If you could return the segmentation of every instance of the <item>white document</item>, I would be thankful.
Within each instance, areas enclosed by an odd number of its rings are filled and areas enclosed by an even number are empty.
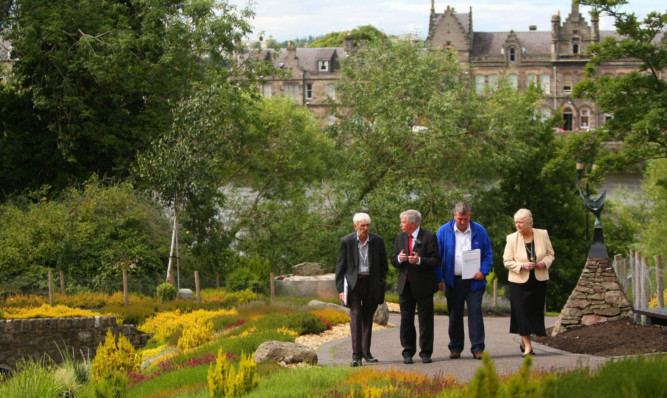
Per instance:
[[[462,253],[462,260],[463,264],[462,271],[462,279],[472,279],[476,273],[480,270],[481,262],[481,253],[480,249],[475,249],[473,250],[464,250]]]
[[[348,293],[348,283],[346,278],[344,275],[344,284],[343,301],[343,305],[346,306],[347,306]]]

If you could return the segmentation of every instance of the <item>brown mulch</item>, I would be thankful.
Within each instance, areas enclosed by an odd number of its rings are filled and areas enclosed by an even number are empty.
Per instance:
[[[651,353],[667,353],[667,328],[659,326],[643,326],[639,324],[635,324],[631,318],[627,318],[569,330],[551,337],[551,330],[547,329],[547,337],[533,337],[533,340],[541,344],[568,352],[586,354],[598,356],[620,356]]]

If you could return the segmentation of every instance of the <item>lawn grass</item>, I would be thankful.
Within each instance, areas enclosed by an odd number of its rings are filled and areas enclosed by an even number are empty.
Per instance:
[[[274,398],[311,397],[316,397],[334,390],[341,391],[341,382],[356,370],[350,367],[299,367],[291,369],[281,369],[261,378],[259,387],[252,391],[246,396],[249,398],[261,398],[270,397]]]

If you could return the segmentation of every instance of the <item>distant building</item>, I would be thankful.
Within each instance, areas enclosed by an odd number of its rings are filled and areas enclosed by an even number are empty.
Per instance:
[[[574,84],[583,79],[584,67],[589,59],[585,54],[588,46],[601,41],[610,36],[617,36],[616,31],[600,31],[598,16],[592,15],[589,24],[580,13],[577,1],[573,0],[570,13],[563,22],[559,13],[551,18],[551,31],[539,31],[533,26],[522,32],[478,32],[473,30],[472,6],[469,13],[458,13],[448,5],[443,13],[436,13],[434,0],[432,0],[427,41],[431,48],[456,50],[462,63],[470,67],[471,86],[480,94],[486,86],[494,86],[501,74],[506,74],[511,84],[520,90],[525,90],[531,82],[541,87],[546,97],[541,115],[546,118],[561,110],[563,117],[562,130],[573,131],[584,131],[601,125],[613,115],[602,114],[592,101],[571,98],[571,94]],[[262,87],[265,96],[285,94],[307,107],[320,117],[328,117],[327,98],[335,99],[334,81],[339,76],[340,60],[353,54],[352,38],[347,36],[343,47],[329,48],[294,48],[282,49],[277,52],[264,51],[262,57],[278,68],[291,72],[291,78],[270,80]],[[620,76],[639,69],[639,61],[627,59],[607,63],[600,67],[601,75]]]
[[[563,23],[560,14],[551,17],[551,32],[536,31],[535,26],[531,26],[527,32],[477,32],[473,30],[472,6],[469,13],[458,13],[448,6],[443,13],[436,13],[432,0],[427,42],[434,49],[454,49],[458,52],[461,62],[471,66],[471,82],[477,92],[482,92],[487,85],[494,86],[500,74],[506,74],[511,84],[522,91],[532,82],[541,87],[546,97],[542,114],[549,117],[557,111],[562,111],[563,119],[562,129],[570,131],[579,131],[597,128],[613,115],[602,114],[592,101],[570,98],[573,85],[583,79],[584,67],[589,59],[585,54],[588,46],[601,41],[610,36],[618,36],[615,31],[600,31],[598,16],[591,15],[590,25],[580,13],[577,0],[573,0],[570,13]],[[640,64],[637,60],[625,59],[620,61],[608,62],[599,68],[600,74],[615,77],[637,70]]]
[[[269,79],[262,85],[261,89],[264,96],[287,95],[300,104],[306,105],[316,116],[323,118],[328,118],[329,99],[335,100],[336,96],[334,84],[339,75],[341,65],[340,60],[348,55],[352,50],[352,37],[346,37],[344,47],[324,48],[297,48],[291,45],[284,49],[262,51],[259,55],[259,59],[271,62],[275,68],[287,71],[291,77],[283,79]],[[249,58],[258,58],[257,54],[247,52],[238,56],[241,61]]]

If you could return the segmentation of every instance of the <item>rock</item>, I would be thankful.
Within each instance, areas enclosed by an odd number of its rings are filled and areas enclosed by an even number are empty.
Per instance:
[[[328,271],[325,265],[319,263],[305,262],[293,266],[292,269],[295,275],[308,276],[325,275]]]
[[[373,322],[379,324],[383,326],[386,326],[388,322],[389,316],[389,310],[386,301],[378,306],[373,318]]]
[[[317,300],[312,300],[306,305],[308,308],[317,309],[321,309],[328,308],[340,311],[349,315],[350,311],[350,309],[344,306],[332,303],[324,302]]]
[[[308,276],[294,275],[275,277],[275,295],[283,297],[316,298],[330,300],[334,300],[339,298],[335,280],[335,274],[329,273],[330,274]]]
[[[317,353],[310,347],[300,344],[286,342],[268,341],[260,345],[255,352],[254,357],[255,362],[259,363],[265,360],[269,359],[290,364],[305,362],[312,364],[317,364],[318,360]]]
[[[182,299],[194,299],[194,295],[192,290],[191,289],[183,288],[178,290],[178,297]]]

